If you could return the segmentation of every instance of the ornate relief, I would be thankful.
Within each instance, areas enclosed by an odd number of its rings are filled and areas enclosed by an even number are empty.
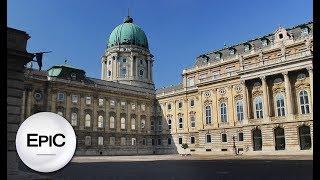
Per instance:
[[[221,98],[217,101],[220,103],[229,101],[228,100],[228,98],[222,97],[224,98]]]
[[[243,89],[242,85],[241,84],[237,84],[239,85],[234,86],[234,88],[237,93],[241,93]]]
[[[218,89],[218,90],[221,96],[222,95],[226,94],[226,89],[225,88],[222,88]]]
[[[205,91],[204,94],[205,97],[208,98],[211,96],[211,95],[210,91]]]
[[[236,100],[240,100],[244,98],[243,97],[241,94],[239,94],[235,96],[234,97],[235,102]]]
[[[211,105],[212,104],[212,100],[205,100],[204,103],[204,105]]]

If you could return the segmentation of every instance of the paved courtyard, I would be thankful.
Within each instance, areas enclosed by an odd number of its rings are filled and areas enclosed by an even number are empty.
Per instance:
[[[116,156],[108,157],[106,156],[76,157],[65,167],[57,172],[46,174],[40,174],[46,176],[50,179],[112,179],[116,180],[125,179],[138,180],[159,179],[164,180],[168,179],[172,180],[215,179],[219,180],[232,179],[244,179],[275,180],[279,179],[292,180],[307,180],[312,179],[313,163],[312,156],[235,156],[190,156],[184,157],[177,155],[150,155],[146,156]]]

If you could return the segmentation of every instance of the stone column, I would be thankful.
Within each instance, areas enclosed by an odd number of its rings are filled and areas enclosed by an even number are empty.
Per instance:
[[[148,80],[151,80],[151,60],[147,60],[147,67],[148,71],[147,69],[148,76]]]
[[[71,124],[71,117],[70,113],[71,107],[71,93],[67,92],[66,95],[66,112],[65,117]]]
[[[263,96],[263,113],[264,119],[268,120],[269,118],[269,107],[268,92],[267,93],[268,88],[267,87],[266,76],[264,76],[260,77],[260,78],[262,82]]]
[[[27,98],[27,102],[26,113],[26,117],[27,119],[30,115],[31,117],[31,110],[32,102],[31,104],[32,100],[31,97],[32,99],[32,88],[28,88],[27,91],[27,95],[28,93]]]
[[[288,72],[285,72],[283,73],[285,85],[286,98],[287,114],[291,116],[293,113],[292,98],[291,87],[290,80],[288,74]]]
[[[313,106],[313,67],[309,67],[311,68],[308,68],[309,78],[311,96],[311,103]],[[312,107],[310,109],[312,112]]]
[[[56,113],[56,104],[57,92],[53,91],[55,92],[52,92],[51,101],[51,112]]]
[[[218,115],[217,108],[218,110],[217,103],[217,90],[215,87],[212,91],[212,118],[213,126],[214,128],[218,128]]]
[[[106,70],[104,58],[102,58],[101,64],[102,62],[101,69],[101,79],[104,80],[105,80]]]
[[[80,115],[79,120],[79,128],[80,130],[84,130],[84,122],[85,124],[84,120],[85,116],[84,118],[84,100],[85,102],[84,95],[82,94],[79,95],[79,99],[80,107],[79,112],[78,114]]]
[[[227,121],[230,127],[231,126],[235,126],[236,119],[235,121],[233,114],[234,116],[234,107],[233,94],[233,90],[232,85],[231,85],[227,87],[227,94],[228,98],[227,103]]]
[[[98,107],[97,106],[98,103],[97,102],[98,96],[92,96],[93,100],[92,98],[93,106],[93,112],[92,114],[93,118],[92,116],[93,120],[93,131],[97,131],[97,118],[98,120],[97,111]]]
[[[245,80],[243,80],[242,82],[241,80],[242,87],[242,91],[243,101],[242,99],[243,105],[243,114],[244,118],[243,120],[243,124],[248,124],[248,118],[249,120],[248,113],[248,108],[247,103],[249,103],[247,98],[247,90],[248,92],[245,82]]]

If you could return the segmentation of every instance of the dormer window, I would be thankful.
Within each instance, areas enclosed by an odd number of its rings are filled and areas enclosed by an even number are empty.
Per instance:
[[[75,73],[71,73],[70,77],[71,77],[72,80],[76,80],[76,74]]]
[[[249,44],[245,44],[244,47],[244,51],[247,52],[251,50],[251,45]]]
[[[281,39],[283,38],[283,34],[282,33],[278,35],[280,40]]]
[[[229,52],[230,55],[234,55],[236,51],[235,48],[231,48],[230,47]]]
[[[221,58],[221,53],[219,52],[218,51],[215,55],[215,59],[218,60],[222,59]]]
[[[302,27],[301,36],[303,36],[310,34],[309,33],[309,28],[308,27],[304,27],[303,29]]]
[[[268,46],[269,42],[269,40],[265,38],[264,37],[261,41],[263,47]]]

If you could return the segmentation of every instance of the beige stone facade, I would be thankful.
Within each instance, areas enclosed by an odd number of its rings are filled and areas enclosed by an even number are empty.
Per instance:
[[[165,133],[172,135],[179,153],[185,152],[181,147],[181,143],[188,143],[190,153],[225,154],[231,153],[260,154],[312,153],[313,118],[312,114],[313,94],[312,90],[313,82],[312,66],[313,48],[312,23],[307,23],[302,25],[288,29],[280,28],[273,33],[269,35],[202,55],[198,57],[194,66],[182,71],[183,82],[179,85],[157,90],[157,98],[162,110],[161,114],[163,121],[172,128]]]

